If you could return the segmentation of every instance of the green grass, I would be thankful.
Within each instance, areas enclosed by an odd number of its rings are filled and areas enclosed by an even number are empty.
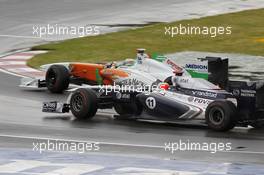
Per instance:
[[[33,59],[29,60],[28,65],[35,67],[44,64],[55,62],[69,61],[92,62],[118,60],[126,58],[134,58],[136,48],[146,48],[149,53],[172,53],[182,51],[198,51],[219,52],[238,53],[254,55],[264,55],[264,42],[256,41],[264,37],[264,9],[259,9],[257,10],[252,10],[215,16],[189,20],[184,20],[171,23],[163,23],[147,26],[142,28],[126,30],[124,31],[95,36],[73,39],[60,42],[42,45],[31,48],[34,50],[49,50],[48,53],[35,56]],[[221,35],[213,38],[208,35],[207,36],[199,35],[179,35],[172,38],[168,35],[163,34],[165,31],[164,26],[177,26],[180,24],[194,26],[225,26],[223,27],[232,26],[232,35]]]

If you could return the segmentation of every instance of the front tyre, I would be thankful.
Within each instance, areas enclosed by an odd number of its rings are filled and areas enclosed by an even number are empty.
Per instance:
[[[215,101],[209,104],[206,110],[205,114],[205,118],[207,123],[209,127],[210,128],[216,131],[226,131],[234,128],[235,124],[236,107],[232,102],[221,100],[217,101]]]
[[[68,70],[65,66],[61,65],[53,65],[51,66],[50,66],[46,73],[46,78],[45,76],[46,84],[46,85],[49,91],[53,93],[61,93],[65,90],[68,89],[70,80],[70,75]]]
[[[70,101],[70,109],[72,113],[76,118],[81,120],[86,119],[90,119],[96,114],[98,107],[97,96],[93,90],[81,88],[82,89],[77,89],[72,95]]]

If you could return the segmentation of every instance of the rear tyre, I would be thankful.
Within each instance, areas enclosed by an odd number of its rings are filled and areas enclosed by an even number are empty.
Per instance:
[[[47,70],[46,75],[46,85],[49,91],[53,93],[61,93],[65,90],[68,89],[70,80],[70,75],[68,70],[65,66],[61,65],[53,65]]]
[[[164,82],[170,84],[168,85],[172,85],[172,76],[167,77],[164,81]]]
[[[226,131],[231,129],[234,128],[235,124],[236,107],[232,102],[221,100],[217,101],[215,101],[209,104],[206,110],[205,116],[207,124],[208,124],[209,128],[210,128],[216,131]]]
[[[229,130],[233,129],[236,125],[237,121],[236,114],[237,116],[237,109],[233,102],[229,101],[225,101],[230,105],[228,106],[232,109],[230,110],[235,112],[234,113],[233,115],[235,116],[232,117],[232,121],[229,126],[228,130]]]
[[[98,107],[97,96],[93,90],[89,89],[85,89],[81,88],[83,89],[77,89],[72,95],[70,101],[70,109],[72,113],[76,118],[81,120],[86,119],[91,119],[96,114]]]

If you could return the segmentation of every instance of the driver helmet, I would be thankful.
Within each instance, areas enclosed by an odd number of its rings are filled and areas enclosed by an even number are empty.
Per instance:
[[[117,67],[117,63],[118,62],[114,61],[111,63],[111,67],[109,67],[113,69]]]
[[[149,58],[151,58],[145,53],[145,49],[141,48],[139,49],[137,49],[137,55],[136,59],[138,64],[142,64],[144,60],[144,59]]]

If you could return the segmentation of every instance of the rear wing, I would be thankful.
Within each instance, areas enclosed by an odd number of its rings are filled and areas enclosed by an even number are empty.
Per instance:
[[[241,103],[241,108],[246,107],[246,108],[250,108],[251,110],[260,109],[264,109],[264,80],[262,81],[243,81],[229,80],[229,68],[228,70],[229,65],[228,58],[214,57],[206,57],[204,58],[198,58],[198,60],[203,61],[207,61],[208,67],[208,81],[220,86],[221,88],[225,89],[229,92],[230,92],[235,96],[236,96]]]
[[[257,81],[253,82],[247,81],[229,81],[228,83],[227,90],[232,93],[237,100],[237,105],[239,112],[239,117],[245,119],[263,118],[264,113],[264,81]]]
[[[228,83],[228,67],[229,61],[228,63],[228,58],[214,57],[210,57],[208,56],[204,58],[196,58],[199,60],[203,62],[203,61],[207,61],[208,81],[209,81],[214,84],[215,84],[224,89],[227,87]]]

